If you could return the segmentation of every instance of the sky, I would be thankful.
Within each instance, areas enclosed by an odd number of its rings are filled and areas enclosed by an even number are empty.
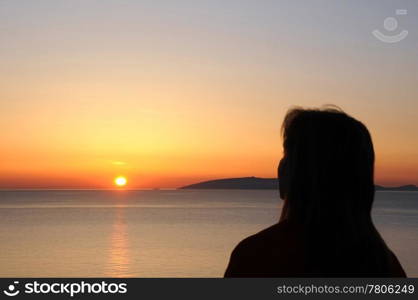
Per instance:
[[[0,188],[112,188],[115,176],[126,176],[130,188],[171,188],[208,179],[246,176],[275,177],[278,163],[282,154],[280,126],[287,109],[295,106],[318,107],[324,104],[334,104],[366,124],[372,134],[376,153],[376,183],[384,185],[418,184],[418,1],[273,1],[219,0],[133,1],[26,1],[0,0]],[[407,29],[408,35],[398,43],[385,43],[371,34],[375,29],[391,37]],[[384,28],[384,19],[394,17],[399,26],[391,31]],[[407,14],[396,15],[396,9],[407,9]]]

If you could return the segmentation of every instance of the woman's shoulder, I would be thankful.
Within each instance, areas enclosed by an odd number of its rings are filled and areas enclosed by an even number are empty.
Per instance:
[[[301,249],[297,232],[297,229],[286,222],[280,222],[244,239],[236,246],[232,252],[229,265],[224,276],[236,277],[247,276],[261,276],[268,277],[272,276],[274,271],[279,270],[288,270],[287,264],[300,258],[299,253]]]
[[[396,255],[390,250],[389,249],[390,260],[390,264],[391,272],[390,277],[400,277],[404,278],[408,276],[407,275],[399,261]]]
[[[243,240],[238,243],[233,252],[240,252],[253,249],[254,248],[266,247],[268,244],[277,242],[279,240],[284,238],[288,235],[290,230],[289,225],[285,222],[281,222],[275,224],[256,233],[243,239]]]

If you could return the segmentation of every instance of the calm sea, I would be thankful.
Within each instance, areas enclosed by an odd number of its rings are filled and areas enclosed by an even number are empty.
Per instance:
[[[278,198],[278,192],[269,190],[240,191],[210,190],[111,191],[0,191],[0,277],[214,277],[222,276],[233,248],[240,240],[276,222],[280,213],[282,203]],[[376,224],[385,240],[397,255],[409,276],[418,278],[418,192],[377,192],[373,215]]]

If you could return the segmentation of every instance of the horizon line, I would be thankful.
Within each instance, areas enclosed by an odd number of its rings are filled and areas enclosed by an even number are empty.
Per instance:
[[[131,187],[133,188],[127,187],[55,187],[0,187],[0,191],[78,191],[97,191],[101,190],[114,191],[129,191],[152,190],[175,190],[197,184],[214,181],[233,179],[255,178],[259,179],[280,180],[279,178],[275,177],[268,177],[246,176],[241,177],[227,177],[198,181],[191,183],[184,184],[180,186],[174,187]],[[374,183],[375,186],[386,188],[395,188],[407,186],[413,186],[418,187],[418,184],[406,183],[395,185],[385,185],[377,183]]]
[[[72,191],[76,190],[83,191],[95,191],[99,190],[114,191],[130,191],[151,190],[176,190],[180,188],[0,188],[0,191]]]

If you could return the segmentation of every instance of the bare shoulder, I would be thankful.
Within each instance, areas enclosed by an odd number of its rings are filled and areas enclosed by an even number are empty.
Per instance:
[[[301,248],[298,244],[299,236],[292,226],[284,222],[280,222],[242,240],[233,250],[227,269],[224,277],[281,277],[287,275],[291,275],[299,270],[298,262],[300,257],[299,253]]]
[[[255,251],[259,253],[263,249],[267,250],[276,249],[280,245],[282,241],[291,239],[294,231],[286,222],[280,222],[262,230],[259,232],[244,239],[240,242],[238,244],[233,251],[231,255],[252,255]]]

